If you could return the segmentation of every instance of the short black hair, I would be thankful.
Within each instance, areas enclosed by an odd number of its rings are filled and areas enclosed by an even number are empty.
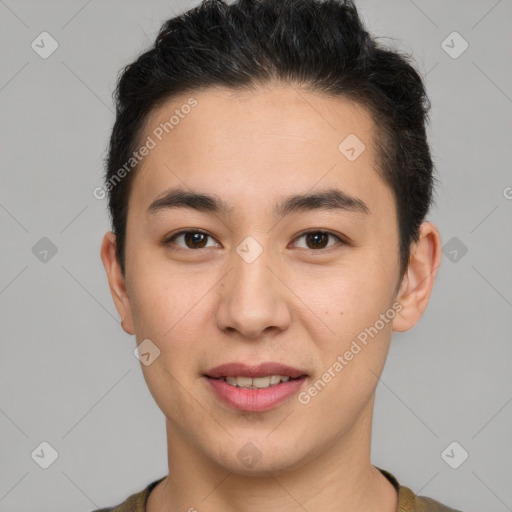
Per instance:
[[[400,278],[406,272],[410,255],[410,244],[419,240],[419,228],[430,208],[433,190],[433,164],[426,134],[430,104],[422,79],[411,63],[411,56],[382,46],[365,29],[352,0],[237,0],[230,4],[222,0],[204,0],[201,4],[164,22],[152,46],[122,70],[115,92],[116,116],[106,159],[106,181],[113,232],[116,236],[116,252],[123,274],[125,270],[125,239],[130,185],[135,171],[116,176],[139,146],[147,118],[154,109],[175,96],[217,86],[238,90],[252,90],[259,85],[277,83],[297,84],[309,90],[332,97],[344,97],[363,105],[371,112],[376,128],[375,145],[380,175],[393,191],[396,204],[399,234]]]

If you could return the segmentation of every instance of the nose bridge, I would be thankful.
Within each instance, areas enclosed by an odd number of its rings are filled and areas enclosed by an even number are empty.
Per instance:
[[[217,313],[217,321],[221,329],[234,328],[246,337],[257,337],[264,330],[270,327],[286,328],[290,318],[287,305],[283,294],[282,285],[269,269],[273,264],[270,251],[265,249],[253,237],[247,237],[233,252],[231,270],[227,275],[225,284],[222,288],[220,301]]]
[[[256,296],[263,292],[268,292],[269,298],[272,294],[272,283],[269,281],[272,275],[268,268],[271,264],[270,259],[270,251],[256,246],[250,241],[245,241],[236,248],[237,254],[233,256],[234,264],[234,274],[237,291],[245,296],[247,294]]]

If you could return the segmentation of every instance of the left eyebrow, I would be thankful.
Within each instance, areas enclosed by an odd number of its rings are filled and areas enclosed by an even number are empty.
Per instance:
[[[318,210],[340,210],[370,214],[370,209],[362,200],[337,189],[328,189],[316,193],[308,194],[298,194],[287,197],[274,207],[274,216],[281,217],[294,213]],[[154,200],[148,208],[148,213],[153,214],[159,211],[174,208],[188,208],[204,212],[219,213],[227,216],[234,208],[217,196],[187,191],[178,187],[167,191],[164,196]]]
[[[318,210],[342,210],[350,212],[357,212],[367,214],[372,213],[365,202],[358,198],[353,197],[342,191],[337,189],[328,189],[312,194],[300,194],[291,196],[287,198],[275,207],[275,215],[281,217],[291,213]]]

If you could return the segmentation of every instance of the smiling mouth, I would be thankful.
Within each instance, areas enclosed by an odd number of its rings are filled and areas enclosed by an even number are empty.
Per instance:
[[[210,370],[203,376],[218,399],[231,408],[247,412],[264,412],[279,406],[289,399],[299,391],[309,376],[302,370],[278,363],[269,362],[251,366],[243,363],[236,362],[222,365]]]
[[[293,378],[289,376],[279,375],[268,375],[270,376],[257,377],[253,378],[244,376],[225,376],[214,379],[223,381],[232,386],[247,389],[264,389],[277,386],[282,383],[295,380],[298,380],[306,376],[304,375],[299,377]]]

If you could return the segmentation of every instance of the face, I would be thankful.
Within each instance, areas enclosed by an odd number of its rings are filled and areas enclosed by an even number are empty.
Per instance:
[[[386,358],[392,332],[400,307],[394,292],[399,279],[399,241],[394,196],[379,176],[374,148],[375,126],[366,108],[342,98],[333,99],[290,87],[274,86],[243,93],[217,88],[175,98],[153,112],[147,121],[143,142],[149,137],[155,142],[133,177],[127,220],[125,289],[113,294],[126,331],[136,335],[137,343],[145,342],[155,360],[141,368],[152,395],[165,416],[175,444],[185,445],[211,463],[242,474],[297,468],[328,450],[340,453],[351,443],[363,443],[368,439],[374,392]],[[168,134],[160,128],[178,109],[182,114]],[[254,381],[249,377],[280,375],[287,378]],[[243,389],[232,385],[236,382],[240,385],[272,386],[265,389]],[[256,455],[259,460],[252,468],[243,456]],[[192,96],[196,103],[193,108],[183,108]],[[111,270],[110,285],[120,274]],[[260,366],[266,362],[284,366]]]

